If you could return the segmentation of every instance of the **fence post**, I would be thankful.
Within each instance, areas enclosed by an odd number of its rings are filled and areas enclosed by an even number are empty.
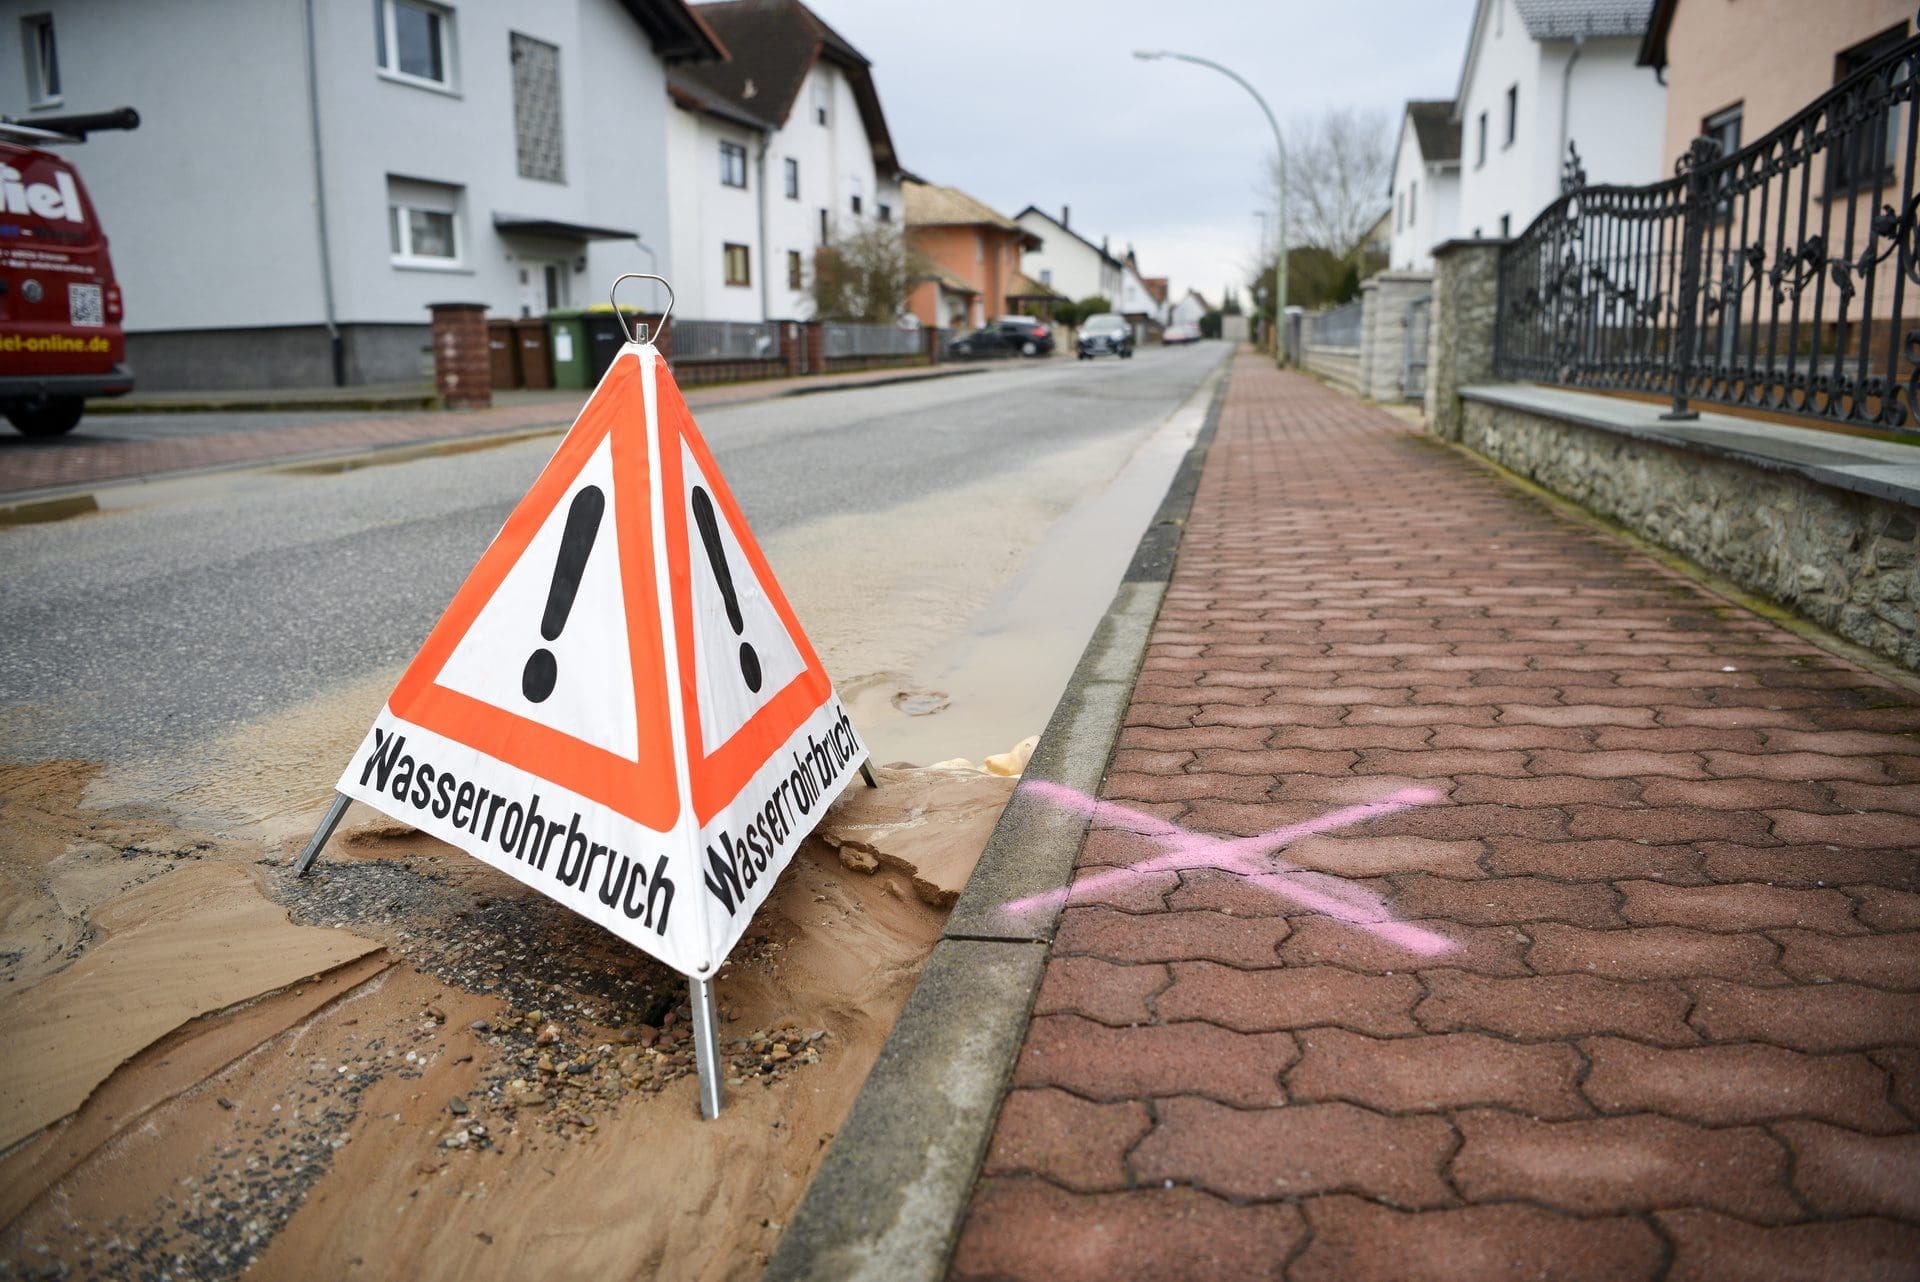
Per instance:
[[[802,374],[824,374],[827,370],[822,323],[816,319],[800,323],[802,356]]]
[[[781,353],[788,377],[796,377],[804,372],[804,354],[802,348],[799,323],[791,321],[780,322],[780,341]]]
[[[1701,263],[1705,233],[1712,206],[1712,184],[1706,168],[1719,156],[1720,147],[1716,138],[1697,136],[1676,164],[1676,171],[1686,177],[1687,187],[1683,216],[1682,253],[1678,287],[1679,293],[1671,368],[1673,407],[1661,416],[1665,420],[1682,421],[1698,419],[1698,412],[1688,408],[1688,384],[1695,362],[1701,292]]]
[[[1435,268],[1432,292],[1432,336],[1427,373],[1425,411],[1430,430],[1442,439],[1460,440],[1463,414],[1458,389],[1494,380],[1494,350],[1499,309],[1498,288],[1500,253],[1510,240],[1455,240],[1434,247]]]

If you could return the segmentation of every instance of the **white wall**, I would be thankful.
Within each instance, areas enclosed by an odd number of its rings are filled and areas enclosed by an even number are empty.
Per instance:
[[[1541,46],[1529,36],[1512,0],[1492,0],[1483,11],[1471,73],[1459,98],[1461,129],[1459,236],[1499,236],[1502,216],[1507,216],[1514,233],[1524,227],[1545,200],[1545,192],[1558,190],[1544,185],[1542,131],[1549,135],[1545,147],[1550,151],[1557,137],[1557,96],[1550,116],[1542,99]],[[1508,88],[1518,84],[1518,108],[1514,143],[1505,143],[1505,105]],[[1485,113],[1487,145],[1483,159],[1479,145],[1479,120]]]
[[[1019,226],[1042,239],[1042,248],[1023,252],[1021,271],[1031,279],[1043,282],[1073,301],[1096,295],[1115,300],[1120,292],[1121,269],[1104,258],[1097,250],[1038,211],[1028,210],[1015,220]]]
[[[1640,184],[1656,181],[1669,171],[1661,156],[1665,119],[1665,91],[1649,68],[1635,67],[1638,38],[1533,41],[1510,0],[1492,0],[1483,15],[1473,70],[1461,96],[1462,152],[1457,235],[1499,236],[1503,214],[1516,236],[1559,194],[1564,149],[1561,98],[1566,97],[1565,134],[1578,146],[1590,183]],[[1520,90],[1514,143],[1505,144],[1505,92],[1516,83]],[[1484,165],[1479,162],[1478,121],[1482,111],[1487,114],[1488,142]]]
[[[810,71],[795,100],[787,123],[768,139],[764,169],[766,234],[763,255],[758,222],[762,172],[756,161],[764,135],[701,113],[672,109],[673,221],[676,232],[675,284],[685,316],[707,319],[751,320],[805,318],[811,315],[810,282],[815,251],[820,245],[820,210],[828,210],[829,232],[834,238],[878,220],[878,205],[886,203],[896,226],[904,220],[898,181],[880,182],[852,83],[840,68],[821,61]],[[724,136],[749,147],[749,189],[744,192],[719,185],[719,142]],[[752,245],[755,275],[751,290],[724,286],[724,242]],[[802,254],[803,288],[788,290],[787,253]],[[786,197],[784,161],[790,157],[799,164],[799,198]],[[817,124],[814,84],[824,84],[829,103],[829,124]],[[853,215],[850,202],[857,185],[863,202],[860,216]]]
[[[31,121],[35,115],[83,113],[132,104],[144,118],[138,131],[94,133],[86,144],[59,148],[79,171],[100,214],[124,297],[128,331],[313,323],[322,316],[300,5],[211,0],[190,8],[93,0],[10,0],[0,4],[0,113]],[[37,113],[27,106],[20,17],[44,11],[53,14],[64,103]],[[204,50],[230,49],[213,72]]]
[[[664,72],[641,31],[615,0],[536,5],[529,0],[463,0],[453,7],[454,92],[395,82],[378,73],[373,4],[314,2],[319,98],[333,282],[339,322],[426,324],[431,301],[480,301],[498,315],[519,314],[519,254],[542,251],[571,261],[587,251],[590,266],[570,280],[575,303],[599,300],[614,273],[647,267],[631,242],[515,242],[494,232],[495,213],[641,231],[667,262]],[[190,4],[127,4],[104,0],[9,0],[0,6],[0,67],[20,67],[19,16],[33,11],[53,13],[68,113],[134,105],[144,121],[132,134],[99,134],[72,153],[106,222],[132,332],[317,324],[323,321],[302,3],[205,0]],[[515,153],[509,35],[514,30],[559,46],[565,161],[563,184],[519,178]],[[448,269],[400,268],[390,260],[387,202],[388,175],[459,186],[462,261]],[[0,74],[0,111],[27,115],[17,77]]]

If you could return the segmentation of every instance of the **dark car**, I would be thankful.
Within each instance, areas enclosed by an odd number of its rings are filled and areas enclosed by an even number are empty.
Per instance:
[[[1023,339],[1019,334],[1004,329],[998,325],[989,325],[949,341],[946,350],[948,357],[958,359],[1012,358],[1020,355]]]
[[[1007,316],[997,320],[994,325],[1009,337],[1015,340],[1020,354],[1029,357],[1051,355],[1056,345],[1052,330],[1045,322],[1031,317]]]
[[[1081,328],[1078,341],[1078,358],[1084,360],[1103,355],[1114,355],[1124,359],[1132,357],[1134,345],[1132,328],[1122,315],[1103,313],[1088,318]]]

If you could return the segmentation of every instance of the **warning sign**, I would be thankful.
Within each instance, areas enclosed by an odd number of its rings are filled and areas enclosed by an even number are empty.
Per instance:
[[[803,838],[867,755],[655,347],[627,344],[548,463],[480,560],[404,674],[339,784],[340,791],[459,846],[691,976],[713,973]]]

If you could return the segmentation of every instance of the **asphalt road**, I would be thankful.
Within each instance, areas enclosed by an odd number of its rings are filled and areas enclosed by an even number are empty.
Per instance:
[[[14,760],[69,758],[109,763],[172,758],[190,772],[193,746],[325,693],[395,670],[413,651],[557,442],[549,439],[328,475],[245,473],[147,487],[144,505],[0,533],[0,753]],[[1219,344],[1144,353],[1132,362],[1055,362],[964,378],[832,393],[704,411],[700,423],[761,541],[854,511],[883,536],[846,551],[849,566],[888,555],[883,531],[948,493],[1019,486],[1049,460],[1103,441],[1130,449],[1194,392],[1226,355]]]

